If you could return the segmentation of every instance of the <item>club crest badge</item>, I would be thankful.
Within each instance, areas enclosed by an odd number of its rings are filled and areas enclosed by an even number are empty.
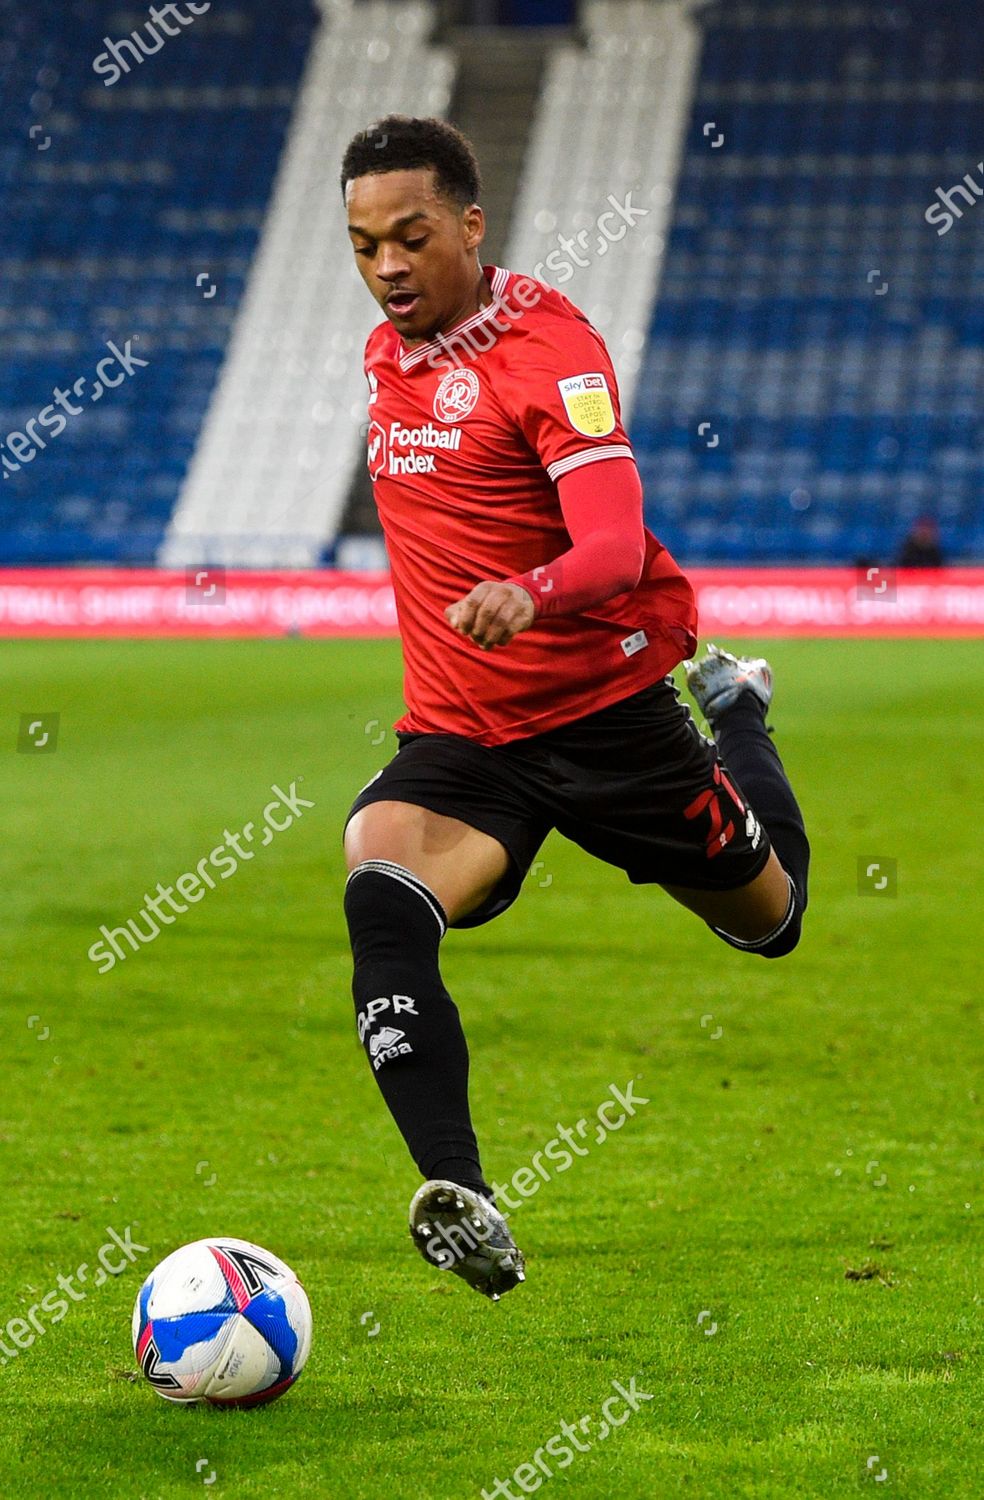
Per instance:
[[[451,371],[443,377],[436,391],[433,408],[435,417],[442,422],[457,423],[467,417],[476,405],[480,392],[479,380],[474,371],[458,368]]]
[[[601,373],[587,373],[562,380],[557,382],[570,425],[577,431],[589,437],[605,437],[614,430],[616,423],[614,408],[605,375]]]

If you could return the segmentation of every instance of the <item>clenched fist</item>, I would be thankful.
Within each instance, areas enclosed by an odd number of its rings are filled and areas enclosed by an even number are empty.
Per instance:
[[[529,628],[535,617],[533,600],[525,588],[515,584],[484,581],[479,583],[462,599],[448,606],[444,612],[451,626],[462,635],[472,640],[484,650],[506,645],[517,634]]]

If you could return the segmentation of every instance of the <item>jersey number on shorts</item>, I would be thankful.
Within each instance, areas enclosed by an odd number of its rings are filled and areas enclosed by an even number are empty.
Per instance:
[[[722,808],[721,802],[722,792],[726,791],[734,805],[742,815],[746,809],[733,785],[718,763],[712,769],[715,786],[700,793],[684,810],[684,817],[692,821],[707,809],[710,820],[710,827],[705,843],[705,852],[708,859],[715,858],[734,836],[735,824],[729,817],[726,822],[727,810]]]

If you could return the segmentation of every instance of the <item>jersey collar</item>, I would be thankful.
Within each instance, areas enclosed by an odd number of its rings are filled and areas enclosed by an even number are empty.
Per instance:
[[[400,371],[407,372],[421,362],[430,358],[434,352],[444,350],[444,345],[454,337],[492,320],[498,312],[509,274],[507,269],[490,266],[483,269],[492,289],[492,301],[487,305],[446,332],[439,338],[435,338],[402,353],[399,359]]]

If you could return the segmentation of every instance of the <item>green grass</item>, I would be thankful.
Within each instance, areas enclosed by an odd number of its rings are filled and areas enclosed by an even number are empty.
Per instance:
[[[506,1477],[633,1376],[653,1400],[544,1485],[573,1497],[834,1497],[866,1491],[929,1500],[981,1494],[980,967],[979,704],[984,698],[980,643],[775,642],[778,741],[805,807],[814,847],[811,913],[800,950],[774,965],[728,951],[656,889],[637,888],[553,835],[519,903],[491,926],[447,937],[443,967],[471,1040],[474,1111],[488,1170],[501,1181],[630,1078],[649,1104],[516,1212],[512,1224],[529,1257],[528,1283],[495,1307],[429,1270],[412,1251],[403,1221],[416,1176],[355,1041],[341,894],[340,824],[354,794],[395,748],[370,742],[401,708],[396,643],[3,643],[2,1074],[0,1116],[3,1229],[0,1330],[99,1250],[109,1225],[150,1248],[127,1272],[95,1289],[0,1371],[0,1495],[465,1498]],[[315,1309],[315,1345],[307,1373],[285,1400],[253,1413],[171,1408],[133,1378],[129,1315],[142,1276],[172,1247],[211,1232],[255,1238],[300,1271]],[[103,976],[85,956],[101,923],[117,924],[264,807],[270,786],[297,780],[315,807],[147,947]],[[20,712],[61,712],[56,754],[14,753]],[[857,860],[870,855],[898,860],[897,897],[858,895]]]

